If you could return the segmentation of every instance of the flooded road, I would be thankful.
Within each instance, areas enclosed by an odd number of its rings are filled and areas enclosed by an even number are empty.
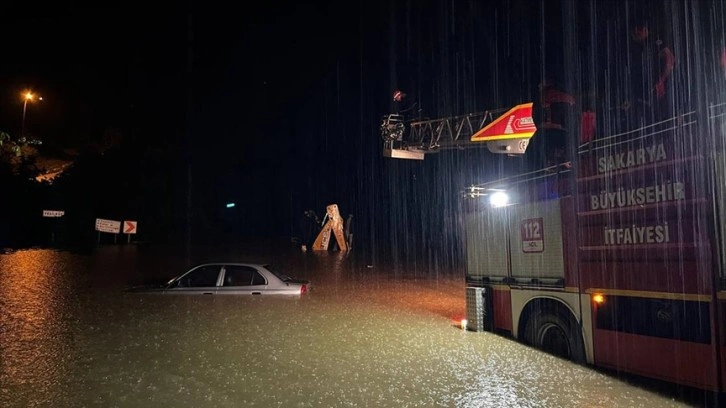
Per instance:
[[[169,248],[106,246],[84,254],[40,249],[18,251],[0,255],[0,407],[249,407],[674,407],[687,405],[586,368],[564,361],[492,334],[467,332],[453,326],[465,313],[463,273],[440,271],[433,277],[355,261],[351,255],[302,253],[294,248],[261,247],[197,249],[187,253]],[[123,293],[128,284],[176,274],[197,263],[212,260],[271,262],[292,276],[311,279],[315,288],[304,298],[196,296],[189,297]]]

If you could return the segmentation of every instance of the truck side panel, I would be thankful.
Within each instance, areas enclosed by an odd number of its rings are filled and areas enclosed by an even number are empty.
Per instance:
[[[509,274],[509,269],[507,241],[507,224],[506,209],[501,208],[490,211],[479,210],[466,215],[465,220],[467,263],[467,273],[469,277],[493,277],[501,280],[506,278]]]
[[[712,204],[707,179],[708,162],[693,142],[695,129],[687,126],[670,130],[607,145],[581,156],[578,183],[578,252],[581,284],[585,292],[604,295],[604,301],[593,308],[595,364],[687,385],[716,389],[718,375],[714,360],[714,346],[712,342],[712,286],[714,266],[712,255]]]
[[[515,282],[529,284],[533,283],[538,280],[551,283],[558,282],[559,286],[563,286],[564,278],[564,271],[561,212],[559,199],[553,199],[511,206],[509,230],[511,254],[511,275]]]

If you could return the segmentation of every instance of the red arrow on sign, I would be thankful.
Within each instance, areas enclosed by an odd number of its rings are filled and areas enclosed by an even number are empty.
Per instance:
[[[124,224],[125,224],[124,231],[125,234],[131,234],[136,233],[136,229],[137,225],[136,221],[125,221]]]

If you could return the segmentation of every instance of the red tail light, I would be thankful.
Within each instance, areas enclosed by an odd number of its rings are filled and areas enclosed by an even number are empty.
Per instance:
[[[305,295],[307,293],[308,289],[306,284],[302,284],[304,285],[301,285],[300,295]]]

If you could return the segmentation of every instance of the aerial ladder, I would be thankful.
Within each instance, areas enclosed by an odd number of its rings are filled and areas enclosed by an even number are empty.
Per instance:
[[[404,115],[399,113],[389,114],[383,117],[380,127],[381,135],[384,142],[383,157],[406,159],[423,160],[425,154],[438,152],[445,149],[463,149],[485,145],[493,153],[518,156],[524,154],[531,138],[537,129],[532,116],[533,102],[517,105],[508,110],[500,109],[438,119],[426,119],[406,121]]]

